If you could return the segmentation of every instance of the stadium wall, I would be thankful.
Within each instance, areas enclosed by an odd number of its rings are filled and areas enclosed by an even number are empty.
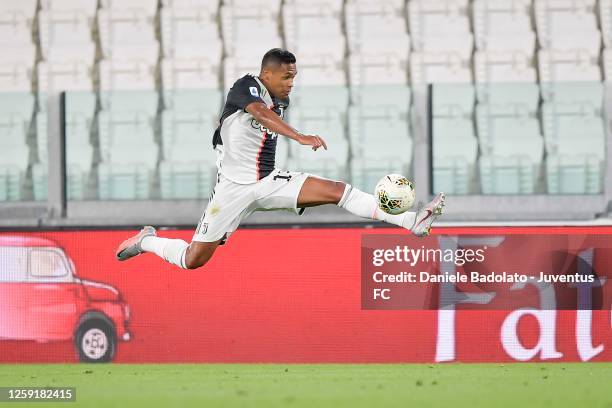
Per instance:
[[[237,231],[203,270],[182,271],[149,254],[124,263],[116,262],[114,255],[115,246],[132,233],[125,231],[50,231],[0,233],[0,242],[22,242],[24,246],[52,242],[73,261],[76,275],[85,281],[96,282],[100,291],[110,287],[118,291],[118,299],[129,307],[129,341],[119,341],[114,361],[119,363],[164,362],[222,362],[243,363],[258,362],[315,363],[480,362],[542,361],[612,361],[612,312],[608,287],[601,310],[548,310],[522,316],[524,309],[506,310],[362,310],[361,245],[364,234],[404,234],[404,230],[323,229],[250,229]],[[22,340],[4,335],[0,345],[0,363],[78,362],[73,338]],[[437,234],[500,235],[527,234],[580,236],[597,234],[612,245],[612,227],[484,228],[439,228]],[[37,303],[27,309],[29,300],[23,298],[13,308],[0,298],[0,329],[7,326],[20,310],[30,314],[16,325],[49,325],[49,319],[43,317],[50,307],[68,322],[81,306],[68,302],[59,307]],[[610,276],[612,254],[608,251],[595,258],[596,266]],[[161,232],[164,236],[190,240],[192,230],[170,230]],[[4,274],[11,263],[5,259],[0,259]],[[54,295],[50,291],[40,297],[50,301]],[[520,254],[511,262],[520,263]]]

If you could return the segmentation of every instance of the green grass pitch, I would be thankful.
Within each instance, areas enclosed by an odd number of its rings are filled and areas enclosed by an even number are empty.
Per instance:
[[[476,407],[569,407],[612,408],[612,363],[556,363],[540,364],[525,363],[521,364],[321,364],[310,365],[292,364],[151,364],[143,365],[121,364],[95,365],[74,364],[28,365],[0,365],[0,386],[76,386],[77,402],[51,403],[0,403],[0,407],[47,407],[51,406],[74,407],[314,407],[447,407],[451,408]]]

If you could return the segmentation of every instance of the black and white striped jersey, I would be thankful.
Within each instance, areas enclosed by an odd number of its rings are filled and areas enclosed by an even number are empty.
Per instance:
[[[213,145],[220,153],[220,171],[223,176],[236,183],[243,184],[254,183],[270,174],[274,169],[277,138],[277,134],[267,130],[249,113],[245,109],[251,102],[262,102],[282,118],[290,100],[282,100],[272,96],[257,76],[246,75],[234,83],[228,94],[222,113],[219,126],[213,137]]]

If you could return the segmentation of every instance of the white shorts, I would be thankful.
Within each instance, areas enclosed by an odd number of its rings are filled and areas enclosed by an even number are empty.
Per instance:
[[[311,174],[300,172],[295,172],[276,169],[271,173],[254,184],[240,184],[233,182],[219,174],[209,202],[196,230],[192,240],[200,242],[214,242],[222,239],[222,245],[238,227],[242,220],[255,211],[262,210],[287,210],[301,215],[305,208],[297,209],[297,202],[300,191],[305,181]]]

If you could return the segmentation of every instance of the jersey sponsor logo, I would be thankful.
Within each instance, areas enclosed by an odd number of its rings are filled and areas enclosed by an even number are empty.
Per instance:
[[[259,92],[257,88],[255,87],[251,87],[249,88],[251,95],[252,95],[256,97],[259,97]]]
[[[254,119],[255,118],[251,119],[251,127],[255,129],[257,129],[269,135],[271,139],[273,139],[277,138],[278,134],[279,133],[273,132],[272,132],[268,129],[262,125],[256,120]],[[284,107],[280,106],[278,108],[278,113],[276,110],[272,110],[278,114],[281,119],[284,119]]]
[[[256,120],[252,118],[251,123],[252,128],[257,129],[269,135],[271,139],[273,139],[277,138],[278,134],[276,132],[272,132],[268,129],[262,125]]]

